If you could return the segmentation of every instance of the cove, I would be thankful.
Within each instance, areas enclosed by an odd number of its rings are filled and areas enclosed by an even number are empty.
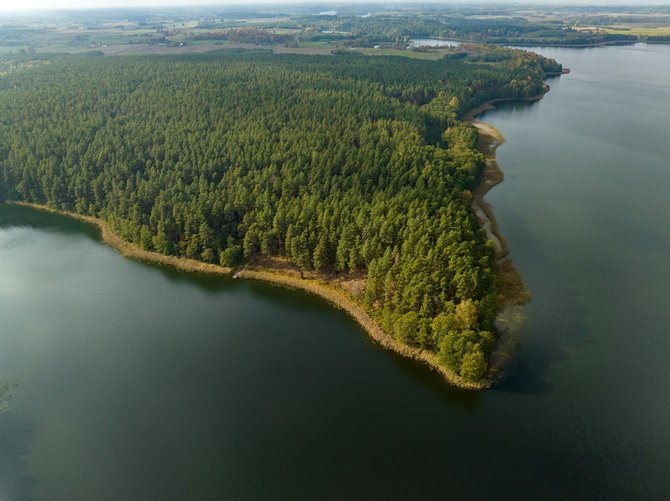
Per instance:
[[[426,367],[377,347],[351,319],[315,296],[262,284],[176,271],[129,261],[101,243],[96,229],[77,221],[21,207],[0,205],[0,377],[18,381],[8,412],[0,414],[0,499],[395,499],[437,496],[453,499],[665,499],[670,491],[668,476],[670,341],[667,336],[670,272],[666,261],[670,245],[665,192],[670,184],[668,161],[669,72],[670,46],[634,46],[585,49],[535,49],[572,69],[570,74],[549,80],[552,90],[536,103],[506,104],[477,118],[495,125],[507,139],[496,154],[507,179],[486,195],[531,294],[520,350],[495,388],[479,394],[449,387]]]

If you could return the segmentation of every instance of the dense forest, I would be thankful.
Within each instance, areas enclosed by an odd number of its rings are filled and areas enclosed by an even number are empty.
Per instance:
[[[124,238],[145,249],[236,267],[255,254],[286,256],[301,268],[332,273],[367,273],[361,301],[383,328],[404,343],[439,353],[441,362],[469,381],[482,378],[494,339],[491,333],[498,299],[493,278],[494,253],[470,208],[469,191],[478,184],[484,167],[475,129],[456,117],[491,98],[531,96],[543,91],[543,67],[556,68],[538,56],[520,51],[494,48],[496,63],[475,63],[452,57],[433,62],[396,57],[274,55],[261,52],[225,51],[201,56],[61,57],[0,77],[0,199],[22,200],[100,217]]]

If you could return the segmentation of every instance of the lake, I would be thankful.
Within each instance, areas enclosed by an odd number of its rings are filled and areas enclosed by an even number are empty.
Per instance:
[[[410,46],[415,47],[425,46],[432,47],[453,47],[461,45],[463,42],[453,40],[449,40],[426,38],[420,39],[414,39],[410,40]]]
[[[518,353],[501,381],[488,391],[476,393],[450,387],[426,367],[381,349],[345,314],[316,297],[259,283],[182,273],[126,260],[101,242],[97,230],[78,221],[21,207],[0,205],[0,377],[16,381],[9,411],[0,415],[0,500],[97,499],[391,499],[436,497],[454,499],[668,499],[670,495],[670,335],[670,229],[666,200],[670,179],[670,45],[639,45],[618,47],[534,49],[571,67],[572,73],[548,80],[552,90],[539,102],[504,105],[479,117],[499,128],[507,140],[497,151],[506,180],[486,195],[532,295]]]

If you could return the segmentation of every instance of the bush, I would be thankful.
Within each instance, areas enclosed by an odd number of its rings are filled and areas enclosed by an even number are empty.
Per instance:
[[[482,379],[483,376],[487,367],[486,357],[483,352],[479,349],[479,345],[475,345],[473,351],[466,353],[463,357],[462,365],[460,374],[466,381],[476,381]]]
[[[235,246],[229,247],[220,253],[220,264],[225,267],[234,267],[240,264],[242,260],[243,253],[242,248],[238,245],[233,245]]]

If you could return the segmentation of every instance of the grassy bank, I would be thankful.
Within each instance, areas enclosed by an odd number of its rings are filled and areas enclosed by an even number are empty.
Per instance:
[[[6,203],[34,208],[40,210],[68,216],[96,226],[101,230],[102,241],[115,249],[125,257],[134,260],[147,263],[165,265],[170,266],[181,271],[192,272],[211,273],[224,275],[232,272],[231,268],[226,268],[216,265],[190,259],[164,255],[151,251],[144,250],[122,239],[114,233],[108,223],[98,218],[82,215],[69,211],[56,209],[41,205],[15,201],[6,201]]]

